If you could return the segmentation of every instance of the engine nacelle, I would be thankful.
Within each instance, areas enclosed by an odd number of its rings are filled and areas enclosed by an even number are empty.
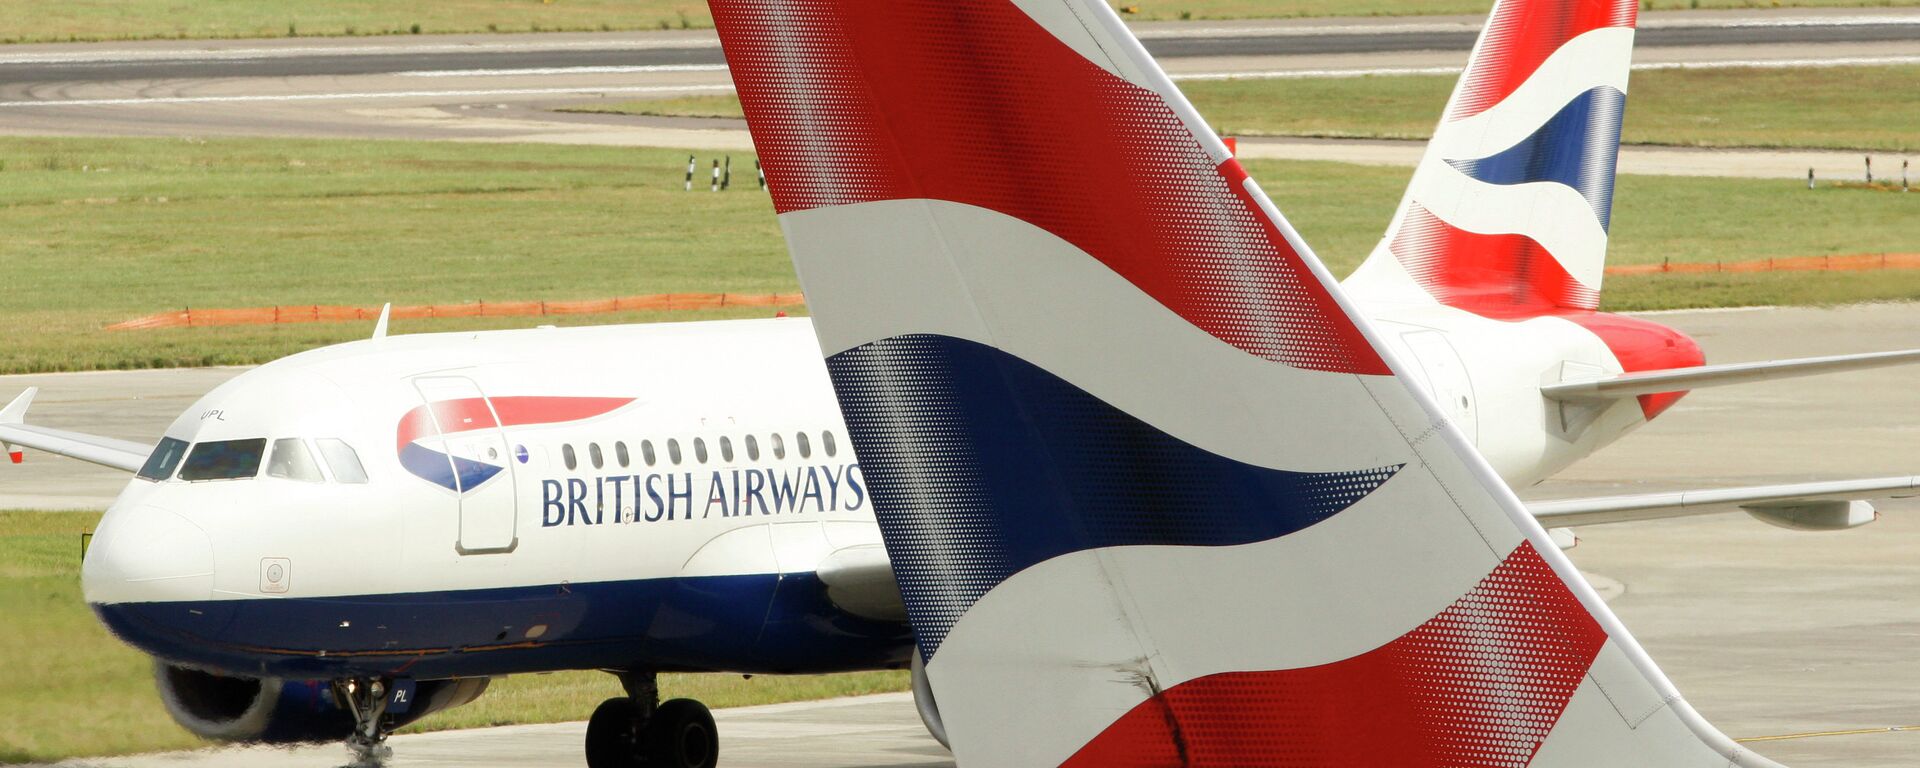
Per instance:
[[[293,681],[225,676],[155,661],[156,684],[166,710],[176,723],[198,736],[215,741],[281,744],[343,740],[352,732],[355,724],[350,712],[340,705],[328,681]],[[403,713],[387,715],[387,722],[395,729],[430,714],[470,703],[482,694],[490,681],[486,678],[417,682],[411,706]]]

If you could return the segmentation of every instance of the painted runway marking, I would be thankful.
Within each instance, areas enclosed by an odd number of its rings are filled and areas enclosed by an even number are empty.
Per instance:
[[[1864,735],[1920,731],[1920,724],[1911,726],[1900,726],[1814,732],[1744,738],[1735,740],[1741,743],[1771,742],[1812,738],[1859,735]]]
[[[592,66],[503,69],[433,70],[400,72],[395,74],[402,77],[466,77],[609,74],[680,72],[727,72],[727,66],[723,64],[705,65],[641,65],[619,66]]]
[[[629,86],[456,90],[266,95],[125,98],[0,102],[0,108],[115,106],[267,102],[283,102],[409,98],[443,98],[526,95],[570,95],[705,92],[732,92],[732,85],[685,85],[681,86]]]
[[[498,89],[449,89],[445,90],[262,95],[149,97],[96,99],[9,101],[0,102],[0,108],[68,107],[357,100],[410,98],[448,98],[529,95],[565,95],[733,92],[731,84],[706,85],[573,87]],[[1457,66],[1440,66],[1190,73],[1170,76],[1174,81],[1347,78],[1400,75],[1458,75],[1464,68]],[[1632,65],[1635,70],[1695,70],[1745,68],[1769,69],[1920,64],[1920,55],[1899,56],[1643,63]],[[725,65],[656,65],[627,67],[592,67],[503,70],[432,71],[401,73],[408,76],[425,77],[724,71]]]
[[[1780,59],[1759,59],[1691,62],[1653,62],[1632,64],[1632,70],[1695,70],[1747,68],[1770,69],[1797,68],[1825,68],[1855,66],[1882,66],[1920,64],[1920,54],[1893,56]],[[1350,78],[1372,76],[1411,75],[1457,75],[1464,70],[1464,66],[1434,66],[1430,67],[1398,67],[1193,73],[1169,75],[1174,81],[1204,81],[1250,79],[1283,79]]]

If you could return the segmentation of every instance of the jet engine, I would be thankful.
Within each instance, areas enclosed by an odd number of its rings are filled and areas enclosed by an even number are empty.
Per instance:
[[[156,684],[165,708],[177,724],[200,737],[217,741],[279,744],[344,740],[354,729],[354,716],[338,702],[329,681],[297,681],[226,676],[156,661],[155,668]],[[470,703],[482,694],[490,681],[486,678],[417,682],[411,706],[403,713],[389,713],[387,720],[395,729],[427,715]]]

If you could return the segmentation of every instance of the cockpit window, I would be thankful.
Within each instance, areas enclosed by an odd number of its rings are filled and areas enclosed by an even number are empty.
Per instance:
[[[141,478],[154,481],[163,481],[171,477],[185,454],[189,445],[186,441],[168,437],[162,439],[137,475]]]
[[[368,477],[354,449],[343,440],[336,438],[322,438],[314,441],[337,482],[347,484],[364,484],[368,482]]]
[[[185,461],[179,475],[181,480],[192,481],[221,480],[252,478],[258,474],[266,446],[266,439],[236,440],[204,442],[195,445]]]
[[[317,464],[308,450],[303,440],[296,438],[282,438],[274,441],[272,451],[268,462],[267,473],[270,477],[289,479],[304,482],[323,482],[324,479]]]

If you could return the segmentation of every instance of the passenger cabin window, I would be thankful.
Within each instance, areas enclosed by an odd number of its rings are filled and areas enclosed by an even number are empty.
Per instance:
[[[569,444],[563,444],[562,451],[563,461],[564,465],[567,470],[575,470],[578,465],[576,453],[573,447]]]
[[[771,434],[771,449],[775,460],[784,459],[786,453],[783,439],[780,433]]]
[[[698,462],[704,464],[708,461],[708,453],[706,445],[703,438],[696,437],[693,441],[695,455]]]
[[[677,439],[669,439],[667,443],[669,458],[672,464],[679,465],[682,460],[682,453]]]
[[[336,482],[347,484],[364,484],[368,482],[368,477],[354,449],[343,440],[336,438],[322,438],[315,441],[320,453],[331,471]]]
[[[179,475],[182,480],[193,481],[225,480],[253,478],[258,475],[267,440],[263,439],[252,439],[204,442],[195,445],[185,460]]]
[[[155,481],[163,481],[171,477],[187,452],[189,445],[186,441],[168,437],[162,439],[141,469],[137,474],[139,478]]]
[[[296,438],[282,438],[274,441],[268,464],[267,474],[271,477],[316,483],[325,481],[318,466],[302,439]]]
[[[760,457],[757,439],[754,435],[749,434],[744,438],[747,455],[750,461],[757,461]]]
[[[719,438],[719,444],[721,455],[723,461],[729,463],[733,462],[734,458],[734,452],[732,443],[729,437],[723,436]]]
[[[837,445],[832,431],[823,431],[821,435],[822,448],[826,456],[833,457],[837,454]]]
[[[803,459],[807,459],[811,457],[811,448],[807,434],[803,432],[801,433],[796,433],[796,447],[800,457]]]
[[[615,455],[618,465],[622,468],[627,468],[630,463],[630,458],[627,446],[622,440],[615,443]]]
[[[603,453],[600,447],[597,443],[591,443],[588,448],[589,455],[592,465],[596,469],[601,469],[604,465],[604,458]]]
[[[656,465],[656,455],[654,447],[650,440],[643,440],[641,444],[642,457],[645,464],[650,467]]]

